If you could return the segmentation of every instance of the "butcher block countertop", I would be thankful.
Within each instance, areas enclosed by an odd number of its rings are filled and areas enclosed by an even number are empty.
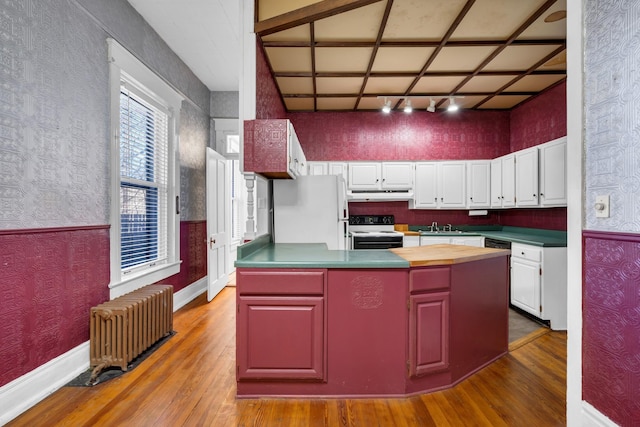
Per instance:
[[[510,250],[459,245],[442,244],[424,246],[395,248],[389,250],[409,262],[410,267],[455,264],[497,257],[509,255]]]

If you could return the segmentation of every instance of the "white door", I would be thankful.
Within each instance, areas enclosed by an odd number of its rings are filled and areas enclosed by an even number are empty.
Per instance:
[[[227,174],[226,170],[227,160],[222,156],[207,146],[206,153],[206,185],[207,235],[208,248],[207,253],[208,279],[208,300],[211,301],[226,285],[228,281],[227,262],[229,243],[227,225],[228,208],[227,203],[227,192],[228,188],[226,180]]]

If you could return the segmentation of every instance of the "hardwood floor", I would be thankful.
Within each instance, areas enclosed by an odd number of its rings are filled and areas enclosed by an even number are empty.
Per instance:
[[[235,288],[226,287],[209,305],[203,295],[174,314],[174,329],[178,332],[136,368],[122,376],[90,388],[64,387],[7,425],[10,426],[330,426],[565,426],[566,356],[566,333],[552,331],[527,342],[473,376],[451,389],[407,398],[393,399],[235,399]]]

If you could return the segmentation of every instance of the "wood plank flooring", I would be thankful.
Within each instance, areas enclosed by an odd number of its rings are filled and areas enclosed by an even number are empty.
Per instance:
[[[203,295],[174,314],[174,329],[178,332],[136,368],[122,376],[90,388],[64,387],[13,421],[8,426],[276,426],[408,426],[565,426],[566,354],[566,333],[552,331],[527,342],[473,376],[451,389],[407,398],[381,399],[235,399],[235,287],[226,287],[210,304]]]

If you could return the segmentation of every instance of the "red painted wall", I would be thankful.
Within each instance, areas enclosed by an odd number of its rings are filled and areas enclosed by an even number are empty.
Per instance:
[[[583,231],[583,302],[582,397],[617,424],[623,426],[637,426],[640,419],[640,358],[640,296],[638,285],[640,281],[640,266],[638,262],[640,251],[640,235],[602,232]]]
[[[259,40],[256,47],[256,119],[275,119],[286,118],[286,111],[275,82],[271,75],[270,69],[261,43]]]
[[[0,358],[3,362],[3,368],[0,372],[0,387],[81,344],[89,339],[89,314],[90,308],[109,299],[110,264],[109,225],[92,227],[0,231]],[[173,285],[175,292],[206,276],[206,221],[181,222],[181,272],[161,282]]]
[[[516,151],[559,138],[567,135],[566,84],[566,80],[526,102],[511,111],[510,119],[511,127],[511,152]]]
[[[0,231],[0,358],[4,366],[0,373],[0,387],[77,346],[89,339],[89,308],[109,299],[109,226],[36,230]]]
[[[442,112],[430,113],[423,111],[416,111],[409,115],[399,112],[387,114],[380,112],[341,112],[289,113],[288,116],[293,124],[306,156],[308,160],[432,160],[491,159],[508,153],[510,148],[509,133],[509,113],[498,111],[462,111],[457,114]]]
[[[207,241],[206,220],[199,221],[184,221],[180,223],[180,257],[182,261],[180,273],[158,282],[164,284],[170,284],[174,286],[174,293],[201,279],[207,275]]]

